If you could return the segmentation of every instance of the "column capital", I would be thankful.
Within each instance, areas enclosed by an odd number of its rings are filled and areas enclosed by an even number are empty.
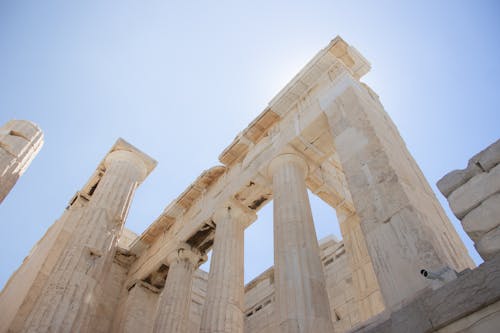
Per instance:
[[[132,152],[123,150],[117,150],[113,151],[106,156],[104,160],[104,167],[109,168],[114,162],[126,162],[133,166],[137,169],[140,174],[141,181],[147,176],[148,172],[147,167],[142,159]]]
[[[193,265],[197,265],[201,261],[206,260],[206,255],[200,253],[200,251],[195,248],[192,248],[189,244],[181,243],[177,246],[167,255],[166,259],[166,263],[170,266],[175,263],[186,261],[190,262]]]
[[[277,168],[278,168],[284,164],[293,164],[297,165],[301,167],[305,175],[307,175],[309,171],[309,166],[306,160],[298,153],[291,151],[287,151],[275,157],[269,164],[267,170],[268,175],[272,177]]]
[[[151,171],[156,167],[157,163],[155,160],[140,150],[123,139],[119,138],[112,147],[109,151],[105,157],[100,163],[98,169],[104,168],[108,168],[113,162],[118,161],[125,161],[136,167],[139,171],[141,177],[140,181],[144,180]]]
[[[237,200],[233,198],[226,202],[222,205],[215,209],[213,216],[214,221],[216,225],[220,220],[228,217],[229,216],[232,220],[236,220],[237,222],[242,223],[246,226],[252,222],[257,218],[255,211],[249,208]]]

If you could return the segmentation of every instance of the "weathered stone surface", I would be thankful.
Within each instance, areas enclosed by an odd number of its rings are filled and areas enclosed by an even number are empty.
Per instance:
[[[461,222],[464,229],[467,233],[474,241],[478,241],[482,236],[494,228],[500,225],[500,193],[492,196],[485,200],[477,207],[471,211],[463,218]]]
[[[497,332],[500,325],[500,301],[499,301],[467,316],[446,326],[435,332],[440,333],[454,333],[458,332],[463,333],[484,333]]]
[[[449,173],[442,178],[437,182],[437,187],[445,197],[449,197],[452,192],[464,184],[476,175],[481,173],[482,171],[480,167],[473,163],[469,163],[468,167],[463,170],[455,170]]]
[[[500,254],[473,270],[467,272],[435,291],[427,291],[407,305],[392,314],[389,319],[382,318],[380,322],[351,331],[359,333],[369,333],[382,332],[393,333],[408,332],[415,333],[434,332],[479,311],[500,300]],[[488,333],[489,331],[480,330],[475,332]],[[489,320],[484,317],[479,320]],[[488,322],[485,326],[491,325]]]
[[[481,173],[475,176],[462,186],[455,190],[448,198],[450,206],[454,214],[460,219],[461,219],[468,213],[486,199],[492,195],[500,191],[500,164],[495,167],[488,172]]]
[[[67,233],[66,244],[58,257],[46,259],[53,262],[52,270],[41,278],[28,277],[41,293],[28,293],[32,308],[26,306],[26,331],[81,331],[104,332],[109,325],[107,319],[117,301],[113,328],[149,331],[152,322],[151,295],[142,286],[165,288],[160,319],[173,318],[158,324],[157,330],[200,332],[242,332],[246,322],[247,333],[258,332],[342,332],[383,311],[398,309],[430,285],[418,273],[420,269],[446,265],[458,270],[474,266],[426,180],[374,92],[358,80],[369,68],[368,62],[341,38],[335,38],[327,47],[319,52],[270,103],[266,109],[221,153],[220,160],[223,164],[206,170],[176,198],[138,238],[126,235],[118,242],[130,202],[137,185],[154,166],[155,162],[125,142],[120,140],[82,190],[70,203],[70,210],[80,206],[83,212],[73,232]],[[249,288],[254,301],[246,310],[243,306],[243,252],[244,230],[255,218],[257,211],[274,199],[275,253],[275,274],[259,282],[262,288]],[[317,242],[308,197],[308,188],[337,211],[345,243],[322,259]],[[169,265],[169,256],[181,243],[197,252],[205,253],[212,248],[213,253],[209,278],[196,276],[193,286],[188,288],[196,265]],[[427,311],[423,301],[384,326],[384,330],[394,327],[403,331],[416,322],[423,328],[427,323],[418,321],[420,314]],[[11,151],[23,148],[22,135],[7,139]],[[112,266],[118,244],[125,248],[123,257]],[[189,316],[185,320],[189,299],[191,293]],[[323,265],[329,268],[325,279]],[[117,282],[110,282],[116,272]]]
[[[483,171],[488,171],[500,163],[500,139],[499,139],[484,150],[478,154],[474,156],[471,160],[478,164]]]
[[[27,168],[38,153],[43,145],[43,134],[39,127],[31,122],[23,120],[11,120],[0,128],[0,205],[17,181]]]
[[[470,159],[466,168],[462,170],[454,170],[446,175],[437,182],[437,187],[446,198],[455,190],[464,184],[477,174],[488,171],[497,165],[500,161],[500,139]]]
[[[422,267],[440,267],[446,265],[461,270],[472,264],[464,248],[450,222],[440,209],[435,197],[430,191],[427,184],[407,150],[399,135],[378,105],[372,102],[363,90],[348,86],[325,111],[327,116],[342,167],[362,230],[386,307],[393,308],[427,286],[429,282],[419,278],[418,273]]]
[[[496,227],[487,233],[483,235],[477,243],[475,243],[475,247],[483,259],[488,260],[492,258],[496,254],[500,251],[500,226]]]

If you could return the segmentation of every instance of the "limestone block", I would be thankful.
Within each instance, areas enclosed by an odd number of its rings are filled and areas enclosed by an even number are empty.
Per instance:
[[[454,214],[460,219],[461,219],[474,208],[480,204],[484,200],[496,192],[500,191],[500,165],[498,165],[489,171],[475,176],[462,186],[454,191],[448,198],[450,206]]]
[[[473,163],[469,163],[468,167],[463,170],[455,170],[449,173],[442,178],[437,182],[437,187],[445,197],[449,197],[452,192],[464,184],[476,175],[482,172],[481,168]]]
[[[482,172],[491,170],[494,167],[500,162],[500,139],[470,159],[466,168],[462,170],[456,170],[449,173],[437,182],[437,187],[446,198],[455,190],[464,184],[476,175]]]
[[[468,213],[462,220],[462,226],[472,240],[473,239],[476,243],[485,234],[494,228],[500,225],[500,192],[490,197],[484,201],[477,207]]]
[[[480,238],[479,242],[475,244],[476,249],[484,260],[488,260],[492,258],[496,254],[500,252],[500,225],[494,229],[490,231]]]
[[[439,330],[435,333],[454,333],[458,332],[465,333],[471,333],[496,332],[500,326],[500,302],[497,302],[479,311],[473,313],[459,320],[454,322]]]
[[[500,255],[498,255],[477,268],[462,275],[435,291],[429,289],[411,302],[400,309],[390,314],[390,318],[381,316],[374,321],[358,327],[350,332],[363,333],[373,333],[388,332],[392,333],[409,332],[416,333],[433,332],[446,326],[451,326],[467,317],[475,316],[477,321],[472,324],[477,327],[490,327],[499,320],[497,316],[475,315],[500,299]],[[445,330],[441,332],[497,332],[489,330],[463,329],[463,322],[457,330]],[[489,314],[499,312],[487,310]]]
[[[489,170],[496,166],[500,161],[500,139],[482,151],[471,159],[477,164],[485,171]]]

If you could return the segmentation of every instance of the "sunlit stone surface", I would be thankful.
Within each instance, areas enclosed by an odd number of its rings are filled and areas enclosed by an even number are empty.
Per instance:
[[[20,176],[24,173],[43,145],[43,134],[38,126],[31,122],[23,120],[11,120],[0,128],[0,205],[17,181]]]
[[[219,156],[221,164],[207,169],[183,192],[169,204],[155,221],[139,236],[122,228],[136,188],[155,167],[156,162],[122,139],[118,141],[83,188],[72,198],[63,214],[46,233],[8,282],[0,296],[0,332],[225,332],[403,332],[487,332],[498,323],[500,289],[498,273],[498,143],[491,147],[466,169],[453,173],[438,185],[487,262],[477,269],[422,173],[413,159],[375,92],[359,80],[371,69],[367,60],[341,38],[337,36],[305,66]],[[273,200],[275,264],[244,287],[244,229],[257,220],[259,210]],[[332,207],[337,215],[343,239],[328,238],[317,241],[307,189]],[[209,273],[198,270],[211,249],[213,254]]]

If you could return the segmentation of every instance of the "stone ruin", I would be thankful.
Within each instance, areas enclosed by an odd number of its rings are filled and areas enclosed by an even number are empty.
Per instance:
[[[374,91],[360,80],[370,69],[368,61],[340,37],[336,37],[305,66],[219,156],[221,164],[205,171],[164,209],[162,213],[139,237],[123,227],[135,190],[154,168],[156,161],[122,139],[117,141],[85,185],[73,197],[61,216],[46,233],[8,282],[0,295],[0,332],[248,332],[489,332],[500,326],[500,277],[498,193],[500,188],[498,143],[476,157],[466,170],[453,172],[439,182],[440,189],[487,261],[477,269],[467,251]],[[274,265],[245,286],[243,278],[243,248],[244,230],[257,219],[258,211],[272,200],[274,212]],[[330,236],[318,242],[308,197],[308,189],[335,210],[343,238],[342,242]],[[211,249],[212,256],[209,273],[198,269]]]

